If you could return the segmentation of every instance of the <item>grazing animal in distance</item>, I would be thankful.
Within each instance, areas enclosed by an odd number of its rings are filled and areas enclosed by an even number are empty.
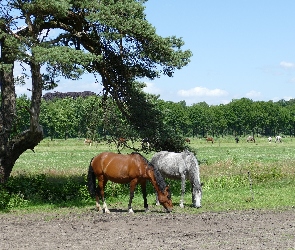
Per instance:
[[[127,141],[127,139],[123,137],[119,137],[118,140],[117,146],[120,147],[121,146],[125,146]]]
[[[213,145],[214,141],[213,137],[207,137],[206,140],[207,142],[211,141]]]
[[[120,148],[121,146],[123,150],[125,147],[126,145],[127,147],[127,139],[123,137],[119,137],[117,140],[117,149],[119,154],[120,152]]]
[[[281,136],[276,136],[275,144],[277,142],[282,142],[282,140]]]
[[[251,141],[255,143],[255,138],[252,136],[248,136],[247,140],[245,141],[250,142],[251,142]]]
[[[200,179],[199,167],[198,162],[196,158],[192,152],[186,150],[178,154],[174,152],[162,151],[157,153],[152,157],[151,162],[155,167],[159,169],[159,170],[163,176],[172,179],[181,180],[181,189],[182,191],[180,203],[180,207],[184,207],[185,180],[189,180],[191,184],[192,196],[192,202],[193,206],[197,208],[201,207],[202,189]]]
[[[190,138],[185,138],[185,142],[190,144],[191,141]]]
[[[149,150],[150,148],[149,138],[147,136],[145,139],[144,137],[141,141],[141,145],[143,149],[145,149]]]
[[[268,142],[271,143],[272,139],[272,137],[268,137]]]
[[[166,184],[164,179],[158,169],[157,169],[146,159],[140,153],[132,153],[127,155],[112,153],[114,152],[104,152],[91,159],[88,172],[87,183],[89,192],[91,196],[96,198],[96,205],[99,212],[101,209],[99,198],[101,198],[103,205],[102,209],[105,213],[109,213],[105,200],[105,188],[108,181],[111,181],[115,183],[123,184],[130,183],[130,195],[128,207],[129,213],[133,213],[131,205],[137,183],[140,184],[144,201],[144,205],[145,211],[148,211],[146,184],[147,181],[150,181],[157,193],[160,202],[166,210],[171,213],[173,205],[171,199],[171,193],[169,188]],[[98,181],[98,185],[96,189],[96,178]]]
[[[84,144],[89,144],[87,145],[91,146],[93,141],[90,139],[85,139],[84,142]]]
[[[236,144],[237,143],[239,142],[239,138],[237,137],[235,137]]]

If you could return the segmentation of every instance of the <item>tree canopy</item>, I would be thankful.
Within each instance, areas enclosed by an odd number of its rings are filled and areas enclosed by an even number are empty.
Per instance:
[[[112,98],[116,103],[120,111],[135,128],[142,124],[137,119],[138,113],[134,107],[134,102],[144,103],[145,98],[142,94],[142,90],[139,86],[137,80],[141,78],[153,79],[162,75],[172,76],[176,69],[180,69],[189,63],[192,53],[188,50],[182,50],[184,43],[182,39],[174,36],[164,37],[157,35],[156,30],[147,20],[144,11],[144,1],[128,0],[99,1],[95,0],[3,0],[0,6],[0,30],[1,52],[0,74],[1,90],[0,139],[1,144],[0,153],[0,182],[4,183],[9,176],[15,162],[20,155],[27,149],[33,149],[43,139],[43,132],[39,122],[42,91],[52,89],[57,86],[61,77],[76,80],[85,72],[99,74],[103,88],[102,106],[106,108],[108,97]],[[32,96],[29,106],[24,106],[30,117],[30,123],[27,129],[12,137],[13,127],[17,124],[16,113],[15,82],[23,82],[24,77],[29,77],[32,84]],[[30,73],[24,72],[23,77],[17,77],[12,74],[15,63],[28,66]],[[152,105],[147,105],[145,111],[154,114],[156,108]],[[153,120],[149,118],[146,122],[146,127],[150,127],[149,122]],[[160,132],[166,131],[160,128]]]

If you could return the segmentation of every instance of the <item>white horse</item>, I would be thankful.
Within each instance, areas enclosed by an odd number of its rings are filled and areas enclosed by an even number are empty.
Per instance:
[[[149,150],[150,150],[150,147],[149,138],[145,137],[147,138],[143,138],[141,142],[142,149]]]
[[[186,151],[179,153],[170,152],[166,151],[162,151],[155,154],[152,159],[151,162],[155,167],[159,169],[159,170],[163,176],[172,179],[181,179],[181,185],[182,191],[180,203],[180,207],[183,208],[184,206],[183,201],[184,203],[185,183],[186,179],[190,180],[192,187],[192,200],[193,206],[198,208],[201,207],[202,190],[201,185],[200,178],[198,161],[192,152]]]
[[[281,136],[276,136],[276,138],[275,142],[282,142],[282,140]]]
[[[248,136],[247,140],[245,141],[250,142],[251,142],[251,141],[255,143],[255,138],[252,136]]]
[[[271,143],[272,139],[272,137],[268,137],[268,142]]]

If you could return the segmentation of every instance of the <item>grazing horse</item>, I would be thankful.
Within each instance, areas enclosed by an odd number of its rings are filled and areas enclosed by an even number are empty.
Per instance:
[[[144,202],[144,207],[147,212],[148,210],[146,183],[148,179],[151,182],[155,189],[159,197],[159,201],[168,212],[172,211],[173,204],[172,203],[170,190],[159,171],[139,153],[132,153],[128,155],[117,154],[112,152],[104,152],[94,157],[91,161],[88,172],[88,189],[91,195],[96,198],[96,205],[99,211],[101,210],[99,199],[100,196],[104,207],[103,208],[105,213],[109,213],[105,200],[104,192],[107,182],[110,181],[121,184],[130,183],[130,197],[128,207],[129,213],[133,213],[131,205],[134,195],[134,191],[137,184],[141,185]],[[97,189],[95,188],[96,184],[96,177],[98,180],[98,184]]]
[[[93,141],[90,139],[85,139],[84,142],[84,144],[89,144],[87,145],[91,146]]]
[[[206,140],[207,142],[211,141],[213,145],[214,140],[213,137],[207,137]]]
[[[249,136],[246,141],[249,142],[253,141],[255,144],[255,138],[253,136]]]
[[[202,191],[200,179],[199,168],[198,162],[196,158],[192,152],[186,150],[180,153],[169,152],[167,151],[162,151],[155,154],[152,159],[151,162],[155,167],[159,169],[159,170],[163,176],[172,179],[181,179],[181,187],[182,191],[180,203],[180,207],[183,208],[184,197],[185,189],[185,183],[186,179],[190,180],[192,187],[192,200],[193,206],[198,208],[201,207],[201,203]]]
[[[190,144],[191,140],[190,142],[190,138],[185,138],[185,142]]]
[[[268,137],[268,142],[271,143],[272,139],[272,137]]]
[[[275,144],[277,142],[282,142],[282,140],[281,136],[276,136]]]
[[[145,149],[149,150],[150,148],[149,138],[145,137],[147,138],[143,138],[141,141],[142,150],[143,149]]]
[[[123,137],[119,137],[118,140],[117,147],[124,146],[122,147],[126,146],[127,140],[127,139]]]

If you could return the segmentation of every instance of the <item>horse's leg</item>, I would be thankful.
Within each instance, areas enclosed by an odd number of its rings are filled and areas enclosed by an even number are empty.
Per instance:
[[[158,197],[158,193],[157,193],[156,189],[154,189],[156,197],[156,206],[159,206],[160,204]],[[166,178],[165,174],[162,173],[163,178],[166,179]]]
[[[184,203],[183,205],[184,201],[185,186],[185,174],[182,174],[181,177],[181,189],[182,193],[181,194],[180,207],[183,208],[184,208]]]
[[[98,211],[101,211],[102,210],[100,205],[99,196],[102,197],[103,185],[102,187],[103,180],[103,176],[100,176],[96,179],[98,179],[98,184],[96,194],[96,206]]]
[[[96,206],[98,211],[102,210],[101,209],[101,207],[99,201],[99,195],[97,192],[96,197]]]
[[[110,213],[110,212],[107,207],[104,196],[104,192],[107,182],[107,180],[105,180],[103,184],[102,200],[103,204],[103,208],[105,213]]]
[[[100,176],[99,181],[99,186],[100,194],[103,204],[102,210],[106,213],[110,213],[110,212],[107,207],[105,200],[104,193],[105,188],[108,180],[104,179],[104,177],[102,176]],[[100,211],[101,209],[100,205],[101,204],[97,203],[98,210]]]
[[[192,203],[194,206],[195,202],[195,197],[194,186],[193,181],[189,181],[191,182],[191,187],[192,199]]]
[[[141,184],[142,193],[144,201],[144,204],[145,212],[148,212],[149,209],[148,208],[147,198],[146,185],[146,181],[143,182],[139,184]]]
[[[130,195],[128,207],[128,212],[130,213],[134,213],[132,209],[132,206],[131,206],[134,195],[134,191],[137,183],[137,179],[135,179],[131,181],[130,184]]]
[[[156,205],[159,206],[160,204],[158,199],[158,195],[155,189],[156,199]]]

